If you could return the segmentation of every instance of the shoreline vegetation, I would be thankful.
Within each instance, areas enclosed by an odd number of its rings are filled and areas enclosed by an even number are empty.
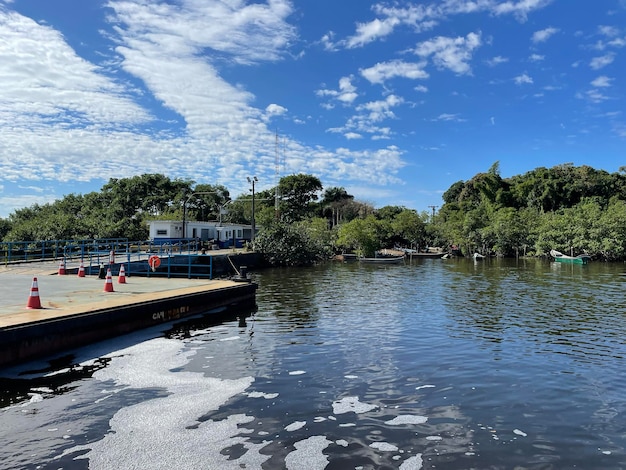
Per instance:
[[[437,212],[421,211],[391,205],[378,208],[367,202],[357,200],[342,187],[324,188],[321,181],[313,175],[297,174],[282,177],[276,187],[257,192],[255,202],[245,193],[233,198],[223,185],[198,184],[188,179],[172,179],[160,174],[146,174],[124,179],[110,179],[99,192],[67,195],[55,202],[16,210],[5,219],[0,218],[0,237],[3,241],[97,239],[121,237],[136,240],[147,240],[149,220],[216,220],[249,224],[255,221],[259,231],[254,240],[254,250],[261,253],[269,265],[295,266],[311,264],[345,252],[371,258],[378,250],[397,247],[420,251],[433,246],[465,256],[478,253],[484,256],[517,257],[547,257],[552,249],[575,256],[585,254],[595,260],[626,261],[626,166],[614,173],[568,163],[549,168],[540,167],[521,175],[502,179],[497,161],[487,172],[477,174],[469,180],[455,182],[442,196],[443,203]]]

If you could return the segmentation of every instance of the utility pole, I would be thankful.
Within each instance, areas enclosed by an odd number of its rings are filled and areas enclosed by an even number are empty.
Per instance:
[[[258,180],[259,179],[255,176],[251,178],[249,177],[248,176],[247,180],[252,186],[252,204],[251,227],[251,242],[254,243],[255,237],[255,232],[256,228],[255,225],[255,184]]]
[[[435,213],[435,209],[439,206],[432,205],[427,206],[432,209],[432,216],[434,219]]]

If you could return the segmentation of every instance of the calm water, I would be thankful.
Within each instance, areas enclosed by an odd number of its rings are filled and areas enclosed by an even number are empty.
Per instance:
[[[199,322],[167,332],[147,331],[79,350],[75,360],[82,365],[20,376],[20,380],[1,379],[4,407],[0,411],[0,467],[36,469],[239,469],[243,468],[288,469],[626,469],[626,348],[625,265],[596,263],[583,267],[537,261],[486,260],[475,263],[471,260],[425,260],[397,266],[362,266],[358,264],[330,264],[310,269],[272,270],[254,274],[259,286],[256,313],[215,325]],[[3,372],[5,377],[23,371],[25,367]]]

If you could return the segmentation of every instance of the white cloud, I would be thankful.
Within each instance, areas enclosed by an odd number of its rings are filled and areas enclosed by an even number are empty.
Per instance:
[[[613,54],[606,54],[606,55],[593,58],[590,63],[590,67],[595,70],[601,69],[610,64],[614,61],[615,55]]]
[[[458,74],[468,74],[472,72],[468,62],[471,60],[473,51],[482,45],[480,33],[469,33],[465,38],[461,37],[452,38],[440,36],[428,41],[425,41],[417,45],[414,51],[415,54],[425,58],[432,57],[433,63],[439,68],[446,68]]]
[[[317,96],[324,97],[328,96],[336,99],[341,102],[345,104],[351,104],[358,96],[357,89],[352,83],[353,77],[342,77],[339,81],[339,90],[321,89],[316,91]]]
[[[342,41],[334,42],[334,37],[330,34],[323,36],[322,42],[328,50],[335,50],[339,46],[350,48],[362,47],[374,41],[386,38],[401,26],[409,27],[417,34],[431,29],[451,15],[472,14],[483,12],[487,12],[497,16],[511,14],[521,21],[525,21],[529,13],[549,5],[554,0],[524,0],[500,2],[499,0],[446,0],[429,4],[418,4],[405,7],[400,7],[377,3],[372,8],[377,17],[370,21],[357,23],[355,34]]]
[[[287,56],[286,49],[295,38],[295,29],[285,21],[294,8],[289,0],[272,0],[262,3],[181,0],[175,4],[146,2],[109,1],[111,27],[104,32],[107,41],[115,40],[109,56],[101,56],[106,68],[91,63],[77,55],[59,32],[16,13],[0,9],[0,71],[3,85],[0,89],[0,169],[4,181],[25,181],[86,182],[134,176],[138,173],[165,173],[172,177],[193,175],[196,182],[217,182],[229,186],[233,193],[245,190],[245,176],[255,173],[269,186],[274,179],[275,134],[266,125],[266,117],[286,114],[285,107],[273,103],[262,110],[253,106],[256,97],[241,85],[227,82],[218,67],[227,64],[246,65],[279,60]],[[397,149],[352,152],[344,149],[340,152],[289,141],[285,170],[352,179],[357,173],[359,180],[380,183],[400,181],[395,174],[404,164]],[[144,100],[155,102],[169,113],[161,122],[141,105]],[[356,95],[348,79],[340,83],[340,100],[352,101]],[[391,133],[389,128],[378,128],[377,135],[383,138]],[[48,193],[39,195],[39,201],[48,201]],[[384,163],[380,155],[390,156]],[[19,154],[19,159],[4,157]],[[8,194],[1,201],[11,201]],[[381,171],[389,173],[381,179]]]
[[[361,23],[357,25],[357,30],[355,35],[347,39],[346,43],[346,47],[351,48],[360,47],[377,39],[389,35],[400,22],[397,18],[387,18],[382,20],[376,19],[368,23]]]
[[[353,132],[348,132],[344,134],[344,137],[349,140],[362,139],[363,136],[361,134]]]
[[[276,116],[284,115],[288,111],[285,107],[275,104],[271,104],[266,107],[265,111],[266,113],[266,117],[269,118]]]
[[[529,84],[533,84],[533,80],[528,74],[524,73],[524,74],[514,77],[514,82],[518,85]]]
[[[486,61],[486,62],[489,66],[494,67],[503,63],[507,63],[510,59],[500,56],[496,56],[492,58]]]
[[[598,26],[598,31],[601,35],[609,37],[615,37],[619,35],[620,31],[617,27],[605,25],[602,25]]]
[[[608,100],[610,98],[603,94],[597,89],[593,89],[587,91],[583,93],[577,93],[577,98],[586,100],[592,103],[597,104],[601,103]]]
[[[379,122],[385,119],[396,117],[391,109],[405,103],[402,98],[395,95],[388,95],[385,100],[374,101],[366,103],[357,107],[357,111],[364,111],[368,113],[367,116],[368,121],[372,123]]]
[[[465,119],[460,118],[458,114],[443,113],[441,114],[432,120],[435,121],[446,121],[461,122],[465,122]]]
[[[535,44],[547,41],[550,37],[559,32],[558,28],[550,27],[545,29],[534,32],[531,39]]]
[[[543,8],[553,2],[553,0],[510,0],[500,3],[491,1],[485,2],[490,5],[490,9],[497,15],[508,14],[513,14],[521,21],[526,21],[528,14],[535,10]]]
[[[414,90],[421,93],[426,93],[428,92],[428,88],[426,86],[422,85],[417,85],[419,86],[414,87]]]
[[[591,82],[592,86],[597,87],[609,87],[611,86],[611,82],[613,79],[606,76],[599,76]]]
[[[531,54],[530,58],[528,59],[532,62],[539,62],[545,60],[545,56],[544,55],[536,54]]]
[[[87,62],[78,56],[65,42],[58,32],[46,26],[42,26],[19,14],[0,10],[0,62],[2,115],[14,125],[18,125],[23,117],[27,117],[33,127],[54,124],[69,126],[125,127],[145,123],[151,119],[148,113],[133,102],[133,98],[123,85],[108,77],[103,69]]]
[[[425,62],[413,63],[406,62],[399,60],[395,60],[387,62],[379,63],[371,67],[360,70],[361,75],[371,83],[376,84],[381,84],[390,79],[397,77],[412,79],[423,79],[428,78],[429,74],[422,69],[426,66]]]

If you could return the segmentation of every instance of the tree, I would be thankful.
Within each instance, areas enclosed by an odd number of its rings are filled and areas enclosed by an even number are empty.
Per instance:
[[[310,265],[328,256],[328,248],[315,237],[312,232],[312,227],[304,223],[290,223],[282,221],[275,221],[262,229],[255,239],[254,247],[264,258],[268,263],[274,266],[301,266]]]
[[[403,245],[416,246],[426,245],[426,228],[425,219],[419,215],[416,211],[408,209],[404,209],[394,217],[391,223],[392,230],[394,234],[398,239],[399,243]]]
[[[191,193],[185,198],[186,220],[206,221],[219,219],[219,211],[230,198],[228,189],[224,185],[198,184],[193,188]]]
[[[372,214],[363,219],[354,219],[347,223],[343,224],[339,227],[337,241],[336,240],[337,247],[346,251],[355,251],[361,255],[369,257],[374,256],[375,252],[382,247],[381,234],[384,230],[383,226],[384,222],[377,220]]]
[[[346,210],[354,199],[354,196],[348,194],[343,187],[332,187],[325,190],[320,204],[322,216],[329,220],[329,225],[331,228],[337,225],[345,219]]]
[[[313,175],[297,174],[288,176],[281,178],[279,185],[279,193],[282,197],[282,201],[280,205],[280,214],[284,221],[300,221],[307,217],[312,216],[315,208],[313,203],[318,200],[318,193],[323,189],[321,181]]]

